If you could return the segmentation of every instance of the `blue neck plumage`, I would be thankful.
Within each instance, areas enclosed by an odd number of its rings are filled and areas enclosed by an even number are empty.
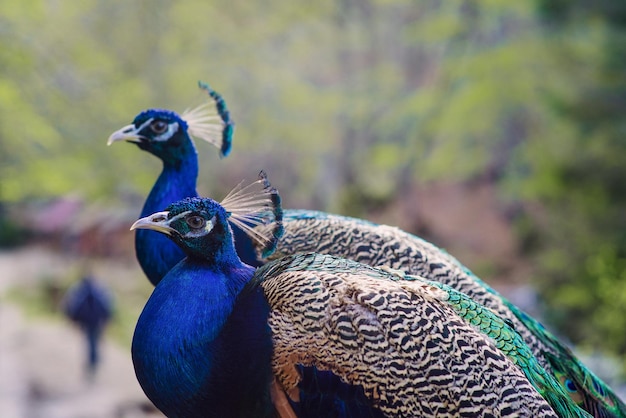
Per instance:
[[[253,275],[254,269],[242,263],[217,264],[191,259],[186,259],[171,270],[155,289],[139,319],[133,340],[132,354],[138,379],[147,395],[169,418],[210,416],[209,411],[221,416],[215,408],[232,408],[220,412],[228,416],[241,407],[249,414],[258,407],[263,411],[268,410],[270,403],[267,383],[270,378],[271,337],[266,323],[268,307],[261,291],[246,292],[245,297],[239,298],[241,290]],[[251,400],[244,406],[242,398]],[[262,416],[264,413],[248,416]]]
[[[175,158],[171,158],[163,160],[163,168],[146,201],[142,210],[141,216],[147,216],[155,212],[162,211],[170,204],[183,198],[197,196],[196,185],[198,174],[198,162],[197,153],[193,145],[189,143],[188,148],[182,153]]]
[[[145,203],[141,213],[141,217],[147,216],[153,213],[162,211],[170,204],[184,198],[197,196],[196,187],[196,182],[198,174],[198,163],[196,150],[190,142],[190,147],[176,159],[163,160],[163,169],[152,189]],[[135,247],[138,260],[144,272],[152,284],[156,286],[169,270],[185,257],[183,251],[164,235],[154,231],[142,229],[136,231],[135,240]]]

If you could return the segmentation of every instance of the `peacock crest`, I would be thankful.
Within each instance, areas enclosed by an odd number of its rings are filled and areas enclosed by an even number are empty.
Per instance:
[[[203,140],[219,148],[222,157],[227,156],[231,151],[234,126],[234,122],[231,118],[230,113],[221,95],[215,91],[207,84],[200,81],[198,84],[200,88],[208,93],[212,100],[202,104],[194,108],[185,110],[180,117],[188,124],[188,132],[193,138]]]
[[[282,222],[283,214],[280,197],[277,191],[270,183],[265,172],[261,170],[257,181],[244,187],[244,182],[239,183],[220,203],[227,213],[230,222],[241,229],[254,241],[258,244],[261,257],[265,258],[273,253],[276,248],[278,240],[283,235],[283,226]],[[269,228],[255,228],[261,225],[272,226]]]

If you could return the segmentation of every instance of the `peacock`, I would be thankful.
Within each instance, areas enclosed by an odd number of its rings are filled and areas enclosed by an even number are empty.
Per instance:
[[[543,367],[560,380],[564,388],[574,401],[596,417],[626,417],[626,407],[610,388],[583,365],[570,350],[533,318],[526,314],[480,279],[447,252],[418,237],[391,226],[379,225],[359,219],[307,210],[285,210],[283,222],[285,232],[272,255],[273,259],[302,252],[312,251],[340,256],[374,266],[383,265],[447,285],[456,290],[465,293],[475,301],[490,309],[510,323],[528,345]],[[258,226],[260,230],[266,227]]]
[[[144,216],[162,210],[172,202],[188,197],[197,196],[196,183],[198,172],[198,161],[197,152],[191,137],[209,142],[219,148],[221,157],[227,157],[231,150],[234,128],[234,122],[222,96],[205,83],[199,82],[199,87],[207,92],[211,100],[180,115],[173,111],[162,109],[151,109],[143,111],[134,118],[133,122],[110,135],[107,145],[120,141],[135,143],[139,148],[156,156],[163,162],[163,169],[146,200],[141,213]],[[138,230],[135,237],[136,254],[140,265],[152,284],[156,285],[166,273],[184,257],[182,250],[162,235],[148,230]],[[252,244],[238,228],[234,228],[237,239],[237,250],[244,261],[252,265],[259,265]]]
[[[358,417],[445,416],[588,417],[587,413],[576,406],[549,373],[545,372],[509,323],[465,295],[446,286],[387,267],[382,269],[335,256],[308,252],[285,256],[256,269],[242,262],[235,251],[229,222],[246,231],[266,257],[273,251],[283,231],[280,198],[262,173],[258,181],[247,187],[238,186],[220,203],[208,198],[186,198],[134,223],[131,229],[147,229],[161,232],[183,249],[187,257],[168,272],[153,291],[138,320],[132,342],[132,356],[138,381],[149,399],[170,418],[219,416],[242,417]]]

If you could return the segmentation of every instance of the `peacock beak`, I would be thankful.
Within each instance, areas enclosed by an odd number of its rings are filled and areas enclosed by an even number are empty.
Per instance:
[[[148,229],[163,233],[167,235],[171,235],[177,231],[169,226],[168,214],[167,210],[162,212],[158,212],[138,220],[131,226],[130,230],[141,229]]]
[[[140,138],[138,134],[138,130],[133,123],[122,128],[110,135],[108,139],[107,144],[109,146],[113,143],[118,141],[122,141],[139,142]]]

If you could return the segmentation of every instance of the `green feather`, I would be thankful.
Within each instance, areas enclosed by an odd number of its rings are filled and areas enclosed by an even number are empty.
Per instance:
[[[449,287],[437,282],[431,282],[432,285],[438,287],[447,292],[449,297],[447,301],[459,315],[495,341],[497,347],[507,355],[523,372],[536,389],[553,408],[559,416],[574,417],[587,417],[591,416],[574,402],[558,380],[541,366],[528,346],[514,329],[500,317],[487,308],[475,302],[467,296]]]
[[[553,349],[556,354],[544,353],[547,359],[557,375],[562,376],[563,384],[570,378],[577,388],[584,388],[584,391],[578,390],[578,394],[570,394],[571,397],[580,399],[580,404],[587,409],[591,409],[595,416],[600,416],[600,411],[594,411],[594,405],[601,404],[615,417],[625,417],[626,406],[606,385],[578,360],[574,354],[536,320],[526,314],[507,300],[507,306],[519,319],[536,336]],[[588,397],[592,398],[596,402],[591,402]]]
[[[280,241],[274,257],[302,252],[317,251],[354,259],[370,265],[387,265],[440,282],[450,284],[491,308],[511,324],[520,333],[540,364],[555,380],[560,382],[564,392],[569,394],[573,402],[581,406],[598,418],[626,417],[626,405],[615,395],[613,391],[582,364],[566,347],[547,332],[538,322],[527,316],[445,251],[415,236],[389,226],[373,224],[363,220],[313,211],[285,211],[285,236]]]
[[[419,281],[442,290],[446,292],[447,296],[446,302],[466,321],[496,342],[497,347],[511,359],[522,371],[531,383],[550,405],[559,416],[570,417],[591,417],[591,415],[574,402],[558,380],[541,366],[529,347],[509,323],[489,309],[476,302],[468,296],[442,283],[426,280],[420,277],[403,274],[393,273],[397,278],[404,280]]]
[[[557,379],[546,371],[539,363],[528,346],[517,332],[505,321],[489,309],[479,304],[463,293],[459,292],[444,284],[427,280],[417,276],[408,275],[403,272],[385,267],[380,268],[370,267],[371,276],[375,278],[385,277],[397,281],[417,281],[444,291],[447,296],[445,301],[467,322],[495,341],[497,347],[515,363],[526,376],[534,387],[546,400],[559,416],[568,417],[592,417],[573,401]],[[270,269],[282,269],[282,271],[296,271],[301,269],[314,270],[331,269],[336,272],[352,272],[357,266],[362,274],[367,274],[367,267],[359,263],[346,259],[322,258],[310,258],[307,265],[298,264],[297,268],[290,266],[285,266],[279,261],[273,264]],[[265,266],[260,269],[269,268]]]
[[[571,399],[596,417],[606,417],[608,412],[615,418],[626,418],[626,406],[603,381],[578,360],[576,356],[539,322],[525,313],[507,299],[502,297],[502,301],[506,306],[534,336],[552,349],[555,353],[543,352],[544,356],[548,361],[561,385]],[[468,269],[464,267],[464,271],[480,282],[479,278]],[[499,295],[495,290],[483,283],[484,287],[493,294]],[[569,379],[577,388],[572,390],[567,384]],[[598,404],[602,405],[607,411],[598,410]]]

